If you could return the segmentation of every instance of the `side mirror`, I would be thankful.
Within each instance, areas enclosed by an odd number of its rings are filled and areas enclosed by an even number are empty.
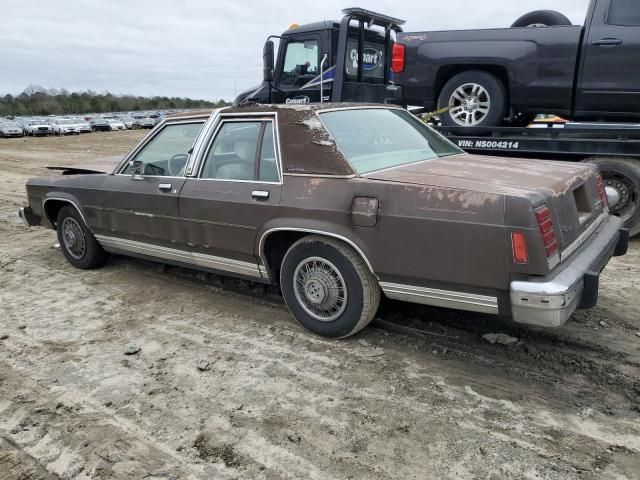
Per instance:
[[[138,160],[133,160],[128,163],[131,167],[131,173],[133,177],[144,174],[143,173],[143,165],[142,161]]]
[[[274,44],[272,40],[266,40],[263,50],[263,81],[269,83],[273,82],[274,60]]]

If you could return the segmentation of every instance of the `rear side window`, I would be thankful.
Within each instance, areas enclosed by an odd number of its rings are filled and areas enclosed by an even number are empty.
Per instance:
[[[610,8],[607,19],[608,24],[628,26],[640,26],[640,2],[637,0],[611,0]]]
[[[279,182],[279,174],[274,144],[273,121],[225,121],[218,132],[209,150],[201,173],[200,178],[207,179],[242,181]]]

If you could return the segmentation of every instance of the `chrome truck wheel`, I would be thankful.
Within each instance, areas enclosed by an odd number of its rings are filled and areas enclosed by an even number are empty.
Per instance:
[[[484,87],[475,83],[467,83],[457,88],[452,94],[449,100],[449,112],[452,119],[460,126],[476,126],[482,123],[490,109],[491,103],[491,97]]]
[[[615,191],[615,197],[617,197],[617,203],[610,205],[610,213],[617,216],[623,220],[625,227],[629,229],[632,237],[640,234],[640,163],[638,159],[621,157],[592,157],[585,160],[597,164],[601,172],[606,189]]]
[[[438,109],[447,108],[450,109],[439,117],[444,126],[461,128],[460,134],[479,134],[484,133],[480,127],[492,127],[501,125],[504,121],[508,105],[505,87],[499,79],[492,74],[484,71],[472,70],[457,74],[447,81],[439,94],[438,101]]]

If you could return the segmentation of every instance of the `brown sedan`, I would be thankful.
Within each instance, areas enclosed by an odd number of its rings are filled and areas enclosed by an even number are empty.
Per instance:
[[[618,219],[609,215],[605,190],[595,165],[469,156],[403,109],[388,106],[323,104],[312,106],[252,106],[172,117],[163,121],[109,173],[92,173],[94,166],[67,171],[75,175],[30,179],[27,184],[29,206],[19,210],[25,223],[56,229],[64,256],[76,267],[87,269],[103,266],[109,251],[243,277],[254,281],[279,284],[288,307],[301,325],[328,337],[346,337],[365,327],[373,319],[381,296],[430,305],[509,316],[517,322],[550,327],[562,325],[577,308],[591,308],[597,300],[599,274],[612,256],[626,253],[628,235]]]

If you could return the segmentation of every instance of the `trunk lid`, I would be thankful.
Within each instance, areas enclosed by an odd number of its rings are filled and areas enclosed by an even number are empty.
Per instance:
[[[597,170],[595,166],[587,164],[473,155],[463,154],[386,169],[364,175],[368,179],[453,188],[525,198],[530,199],[533,208],[546,203],[551,212],[561,250],[577,239],[584,230],[599,217],[603,210],[596,181]]]

